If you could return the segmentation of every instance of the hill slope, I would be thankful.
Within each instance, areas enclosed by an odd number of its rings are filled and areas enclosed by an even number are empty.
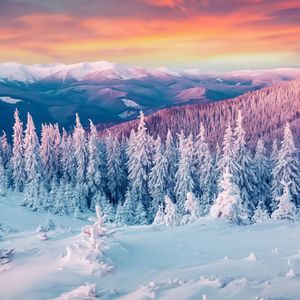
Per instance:
[[[259,137],[263,137],[267,145],[275,138],[281,139],[282,129],[287,121],[291,122],[296,142],[300,143],[300,80],[289,81],[282,83],[256,91],[250,92],[236,98],[216,103],[200,105],[189,105],[165,109],[155,113],[147,117],[146,121],[149,132],[155,135],[158,134],[164,136],[169,128],[176,133],[182,130],[187,133],[198,135],[199,125],[202,121],[207,131],[208,138],[211,143],[221,142],[223,137],[224,131],[229,121],[233,122],[237,112],[240,108],[244,116],[244,123],[250,145],[254,146]],[[114,134],[128,134],[132,128],[136,127],[137,121],[127,122],[102,131],[101,134],[106,134],[108,131]]]

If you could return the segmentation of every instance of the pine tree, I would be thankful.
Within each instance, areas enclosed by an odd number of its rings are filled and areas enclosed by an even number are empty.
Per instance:
[[[144,206],[140,200],[137,204],[137,206],[135,212],[135,224],[138,225],[147,225],[148,223],[147,214],[145,210]]]
[[[126,176],[127,176],[125,168],[125,162],[122,156],[121,150],[121,146],[118,138],[116,137],[114,138],[110,136],[107,140],[106,146],[107,150],[107,175],[108,187],[110,195],[114,203],[123,202],[126,189],[126,183],[127,179]]]
[[[25,180],[25,171],[23,144],[23,125],[19,118],[19,113],[17,109],[14,114],[15,122],[13,128],[13,155],[11,161],[12,171],[13,175],[13,179],[14,189],[17,191],[23,191]]]
[[[129,225],[135,225],[136,219],[137,219],[136,216],[135,212],[136,210],[136,206],[138,202],[134,196],[136,196],[128,189],[125,196],[125,200],[119,213],[118,219],[120,223],[120,224]]]
[[[27,126],[25,131],[24,144],[24,159],[25,163],[26,185],[24,199],[24,205],[31,207],[34,209],[39,209],[42,205],[39,198],[41,181],[42,181],[41,172],[41,164],[39,150],[39,143],[34,123],[30,114],[28,112],[27,119]]]
[[[255,197],[255,192],[257,184],[257,179],[254,164],[250,153],[246,146],[245,133],[243,126],[243,120],[241,112],[239,110],[234,133],[233,156],[237,167],[232,174],[234,178],[235,184],[237,184],[240,189],[241,193],[241,197],[245,207],[248,209],[250,214],[254,214],[255,207],[258,203]]]
[[[220,181],[222,192],[218,196],[211,208],[210,212],[210,216],[215,219],[224,219],[237,224],[248,224],[249,220],[249,215],[248,217],[247,210],[243,205],[241,197],[239,188],[234,182],[233,177],[229,170],[228,166],[223,173],[221,183]]]
[[[8,142],[6,132],[5,134],[4,130],[1,138],[0,149],[0,156],[2,157],[3,163],[4,168],[6,177],[6,184],[7,188],[12,186],[12,172],[11,163],[12,151],[11,146]]]
[[[0,155],[0,196],[5,196],[7,191],[7,179],[5,170],[4,165],[4,163],[2,158]]]
[[[180,221],[180,219],[179,215],[177,211],[177,207],[175,203],[173,203],[169,196],[165,196],[165,207],[164,224],[168,226],[175,226],[179,225]]]
[[[86,179],[87,157],[87,149],[85,131],[82,126],[79,117],[76,113],[76,125],[74,129],[73,135],[74,155],[76,163],[76,187],[75,187],[77,194],[77,198],[76,205],[79,205],[78,209],[83,212],[87,207],[87,188]]]
[[[156,141],[156,146],[153,166],[150,172],[149,177],[149,189],[151,197],[150,209],[149,210],[150,217],[151,222],[155,216],[158,209],[159,205],[163,203],[164,199],[164,196],[168,190],[168,163],[164,153],[163,145],[159,136]]]
[[[144,116],[143,112],[141,112],[140,117],[138,128],[136,134],[132,135],[128,145],[128,174],[129,186],[131,193],[135,195],[136,206],[141,201],[145,208],[148,208],[149,203],[148,178],[150,162],[149,153],[147,146],[148,137],[147,135]]]
[[[87,176],[88,198],[88,199],[92,199],[97,190],[101,189],[101,176],[100,163],[99,146],[98,141],[97,130],[92,121],[90,119],[90,134],[88,140],[88,155]],[[102,193],[104,193],[103,190]]]
[[[164,224],[164,218],[165,214],[164,213],[163,204],[160,204],[157,211],[154,219],[153,222],[154,225],[159,225]]]
[[[278,208],[272,213],[271,218],[275,219],[284,220],[284,219],[288,220],[295,221],[297,214],[297,209],[294,203],[293,202],[292,195],[290,190],[290,186],[292,186],[292,183],[282,182],[281,184],[283,187],[283,191],[282,195],[276,198],[276,200],[278,203]]]
[[[270,207],[271,203],[271,169],[271,165],[270,161],[267,157],[267,151],[262,140],[263,139],[259,139],[257,143],[255,154],[254,158],[255,172],[257,179],[257,183],[255,191],[255,198],[259,199],[263,202],[266,207]]]
[[[177,208],[180,213],[184,213],[184,203],[188,192],[193,192],[195,184],[194,179],[193,173],[194,175],[193,156],[193,143],[191,134],[186,140],[182,135],[179,135],[179,163],[177,172],[175,177],[176,179],[175,191]]]
[[[201,203],[202,209],[204,214],[208,213],[213,199],[213,194],[212,159],[208,145],[206,141],[206,135],[205,128],[201,122],[200,128],[200,132],[196,139],[194,150],[195,168],[195,172],[196,176],[195,185],[196,186],[195,191],[197,194],[197,198],[201,199]]]
[[[201,213],[200,208],[199,201],[192,192],[189,192],[186,197],[185,206],[185,214],[182,219],[181,224],[190,224],[196,222],[199,218]]]
[[[166,159],[167,165],[167,175],[168,173],[167,182],[167,188],[165,192],[167,194],[174,198],[175,198],[174,190],[175,188],[175,181],[176,167],[178,163],[177,150],[176,146],[174,142],[174,139],[170,130],[168,128],[168,130],[165,143],[165,150],[164,155]]]
[[[265,221],[269,219],[270,217],[264,200],[260,200],[257,207],[256,208],[255,212],[252,218],[252,221],[255,223],[260,223]]]
[[[277,199],[281,195],[283,194],[284,187],[282,184],[283,182],[290,183],[289,191],[291,195],[291,200],[296,206],[300,206],[300,163],[298,155],[298,151],[295,146],[293,136],[290,127],[289,123],[287,123],[284,130],[284,137],[282,142],[281,147],[278,153],[278,157],[272,172],[272,176],[273,180],[272,185],[272,193],[273,199]]]
[[[42,172],[45,185],[48,190],[50,189],[51,181],[55,179],[56,181],[57,179],[57,173],[55,162],[55,150],[53,142],[53,138],[51,138],[52,130],[51,131],[52,126],[42,125],[41,142],[40,150],[40,154],[42,166]]]

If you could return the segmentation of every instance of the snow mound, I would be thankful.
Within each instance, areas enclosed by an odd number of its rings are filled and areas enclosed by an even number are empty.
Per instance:
[[[20,102],[22,102],[22,100],[14,98],[7,96],[2,96],[4,97],[0,97],[0,101],[1,101],[8,104],[16,104]]]
[[[138,109],[142,109],[142,108],[139,104],[134,101],[130,99],[123,98],[123,99],[120,100],[124,103],[124,104],[126,107]]]
[[[294,269],[290,269],[286,274],[286,278],[287,277],[293,278],[297,276],[296,271],[295,273]]]
[[[248,257],[245,258],[245,260],[253,262],[257,261],[257,257],[254,252],[251,252]]]
[[[90,284],[86,283],[86,284],[79,287],[69,292],[64,293],[59,297],[52,300],[88,300],[99,299],[99,297],[97,295],[96,289],[96,285],[94,284]]]

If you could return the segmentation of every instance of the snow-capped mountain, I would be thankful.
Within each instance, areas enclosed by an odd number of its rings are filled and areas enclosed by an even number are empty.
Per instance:
[[[24,122],[28,110],[39,123],[46,122],[57,122],[69,129],[73,125],[75,111],[80,114],[83,124],[87,126],[89,117],[97,124],[116,123],[136,118],[141,108],[147,114],[170,106],[194,103],[205,103],[236,97],[246,92],[268,86],[283,80],[288,80],[300,77],[300,69],[282,69],[259,71],[241,71],[225,73],[204,73],[199,70],[187,70],[179,72],[175,72],[165,68],[149,69],[133,67],[101,61],[98,62],[72,64],[22,65],[14,62],[0,64],[0,118],[6,117],[6,124],[0,123],[0,129],[10,130],[13,119],[13,111],[18,108],[21,114],[21,118]],[[19,99],[22,101],[3,101],[3,99]]]

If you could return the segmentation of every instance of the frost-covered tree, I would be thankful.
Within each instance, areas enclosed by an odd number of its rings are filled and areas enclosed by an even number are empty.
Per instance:
[[[14,189],[17,191],[23,191],[25,180],[25,170],[23,144],[23,125],[19,118],[19,113],[17,109],[14,114],[15,122],[13,128],[13,155],[11,161]]]
[[[195,163],[194,161],[195,169],[195,190],[197,197],[201,200],[201,204],[202,208],[204,214],[208,213],[210,208],[213,196],[213,177],[212,170],[213,166],[212,163],[213,163],[210,151],[206,139],[206,132],[204,127],[202,123],[200,125],[200,130],[199,134],[196,139],[194,150],[194,155]]]
[[[148,184],[148,176],[150,164],[149,150],[147,146],[148,136],[146,131],[145,120],[143,112],[141,112],[139,119],[139,123],[137,131],[130,139],[128,145],[128,173],[129,187],[131,194],[135,195],[136,206],[139,201],[147,208],[149,204],[148,201],[149,197]]]
[[[269,219],[270,219],[270,217],[264,200],[260,200],[257,206],[254,214],[252,218],[252,221],[255,223],[260,223],[265,221]]]
[[[167,175],[168,173],[167,182],[168,180],[167,187],[165,193],[171,196],[175,197],[174,191],[175,185],[175,178],[177,162],[178,158],[177,154],[177,150],[172,133],[171,132],[169,128],[168,130],[165,142],[165,150],[164,155],[166,159],[167,163]]]
[[[140,225],[146,225],[148,224],[148,220],[146,211],[144,207],[144,206],[140,200],[137,204],[135,212],[135,224]]]
[[[199,201],[192,192],[189,192],[186,197],[185,206],[185,214],[182,219],[181,224],[190,224],[196,222],[199,218],[201,214],[201,210],[200,208]]]
[[[179,215],[177,211],[177,207],[175,203],[173,203],[170,197],[166,195],[165,198],[165,208],[164,213],[165,211],[164,220],[164,224],[168,226],[175,226],[179,225],[180,221],[180,219]]]
[[[2,157],[0,155],[0,196],[5,196],[7,191],[7,180],[4,164]]]
[[[87,175],[88,200],[89,199],[92,199],[97,190],[101,189],[101,179],[102,179],[101,175],[100,164],[99,145],[98,141],[97,130],[95,126],[91,120],[90,121],[90,134],[88,140],[87,154],[88,159],[87,172],[86,177]],[[90,205],[91,200],[90,200],[88,204]],[[102,193],[104,193],[103,190]]]
[[[228,166],[222,174],[222,179],[220,183],[221,184],[222,192],[218,196],[211,208],[210,212],[210,216],[215,219],[224,219],[237,224],[247,224],[249,221],[249,217],[247,213],[247,209],[243,206],[242,199],[241,199],[239,187],[234,183],[233,177],[229,170]]]
[[[294,140],[289,123],[287,123],[284,129],[284,137],[282,141],[280,149],[278,153],[278,157],[275,163],[272,173],[272,193],[273,199],[277,199],[281,195],[283,194],[284,187],[282,183],[284,182],[290,184],[289,189],[291,196],[291,200],[296,206],[300,206],[300,162],[297,148],[295,147]]]
[[[42,125],[41,139],[40,154],[42,166],[42,171],[44,183],[49,190],[51,182],[51,181],[55,179],[56,181],[58,178],[57,169],[55,159],[56,153],[55,155],[55,150],[53,142],[53,138],[51,137],[52,131],[52,127],[47,125]]]
[[[27,124],[25,132],[24,143],[24,156],[26,180],[25,192],[24,199],[24,205],[37,209],[41,208],[41,205],[39,197],[40,191],[40,187],[42,179],[41,172],[40,149],[39,141],[37,136],[35,127],[34,123],[30,114],[28,112],[27,119]]]
[[[262,139],[258,139],[253,162],[255,167],[255,173],[257,180],[256,188],[253,194],[254,194],[256,198],[263,202],[266,207],[270,207],[271,203],[271,165],[270,161],[267,156],[267,151],[265,147]]]
[[[163,204],[160,204],[157,211],[154,219],[153,222],[154,225],[159,225],[164,224],[164,215],[165,217],[164,211]]]
[[[238,186],[240,190],[242,200],[244,204],[244,207],[248,209],[250,214],[254,214],[255,206],[257,205],[257,201],[255,197],[255,192],[257,184],[257,179],[256,175],[255,168],[251,155],[247,147],[245,137],[245,132],[243,126],[243,119],[241,111],[239,111],[236,122],[236,126],[234,132],[233,154],[233,158],[237,166],[232,174],[235,182]]]
[[[127,178],[127,174],[126,174],[124,157],[122,155],[122,148],[120,142],[118,138],[109,136],[106,142],[107,154],[107,177],[108,189],[113,202],[115,203],[119,202],[123,202],[126,189]]]
[[[281,184],[283,187],[283,191],[282,195],[276,198],[277,203],[278,201],[278,206],[276,210],[272,213],[271,218],[276,219],[282,220],[284,219],[293,221],[296,219],[297,213],[297,209],[294,203],[293,202],[292,195],[290,190],[290,186],[292,186],[292,183],[282,182]]]
[[[150,172],[149,177],[149,189],[151,198],[150,209],[149,207],[150,220],[152,221],[158,209],[159,205],[163,203],[164,199],[164,195],[168,192],[168,163],[167,159],[164,154],[165,154],[162,142],[159,136],[156,141],[156,148],[155,150],[153,166]]]
[[[135,196],[136,195],[132,193],[130,189],[128,189],[126,193],[125,200],[120,210],[120,212],[118,212],[118,220],[119,224],[130,225],[135,225],[136,219],[136,214],[135,214],[137,202]]]
[[[179,137],[179,160],[178,169],[175,177],[176,179],[175,192],[177,208],[180,213],[184,213],[184,203],[186,199],[187,192],[193,192],[195,187],[194,178],[193,152],[193,142],[191,134],[186,138],[181,134]]]
[[[82,211],[87,208],[87,189],[86,178],[87,158],[87,154],[86,135],[85,131],[82,126],[78,114],[76,114],[76,125],[73,132],[74,155],[76,163],[76,191],[78,194],[78,201],[76,201],[79,205],[79,209]]]

